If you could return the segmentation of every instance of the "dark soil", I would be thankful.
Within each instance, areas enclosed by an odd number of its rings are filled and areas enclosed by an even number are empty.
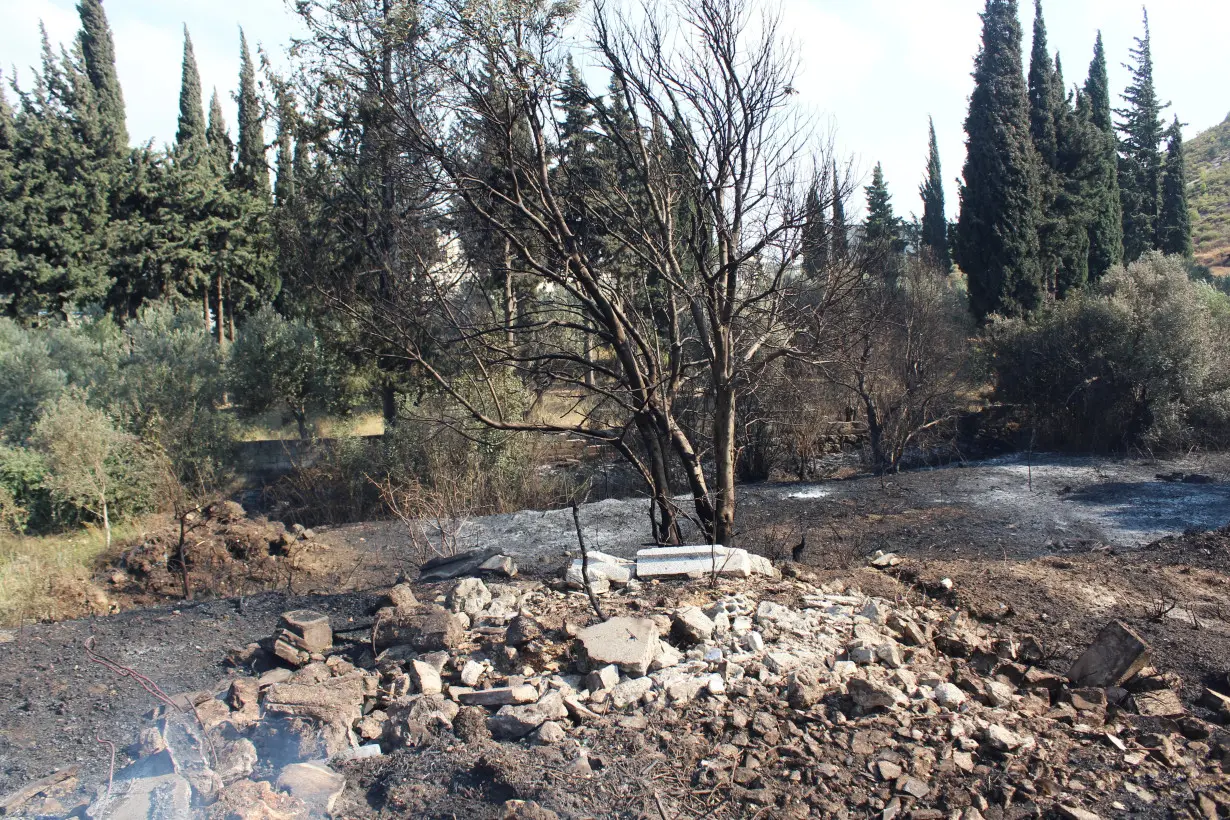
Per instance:
[[[1181,677],[1183,698],[1196,716],[1211,717],[1196,701],[1205,686],[1230,695],[1230,530],[1191,532],[1146,544],[1114,543],[1091,531],[1054,532],[1012,512],[969,503],[934,503],[935,489],[952,478],[935,471],[896,478],[882,486],[876,479],[859,478],[824,500],[784,499],[781,484],[751,488],[741,523],[743,545],[777,559],[789,558],[791,548],[803,542],[802,559],[823,577],[853,577],[866,592],[891,597],[932,596],[1013,631],[1038,636],[1048,654],[1047,667],[1061,673],[1109,619],[1121,617],[1153,645],[1155,667]],[[367,620],[376,596],[362,592],[298,597],[281,592],[191,604],[163,604],[102,618],[35,625],[1,634],[0,679],[0,795],[75,763],[82,787],[105,783],[110,754],[100,739],[119,745],[118,766],[157,700],[132,679],[122,679],[86,658],[82,645],[93,635],[98,652],[148,677],[167,693],[216,688],[227,675],[226,652],[272,634],[279,612],[305,606],[330,613],[335,629]],[[587,738],[592,779],[577,780],[577,763],[556,749],[492,743],[461,747],[447,738],[412,752],[347,764],[346,816],[500,817],[506,799],[540,802],[563,816],[674,817],[680,811],[697,812],[697,785],[679,775],[693,740],[632,728]],[[384,525],[368,525],[361,541],[341,529],[322,536],[318,573],[307,555],[297,589],[388,586],[405,565]],[[175,575],[163,565],[146,572],[159,583],[143,590],[135,561],[126,577],[130,605],[174,594]],[[890,574],[861,569],[866,555],[877,549],[900,552],[907,560]],[[247,559],[229,552],[232,561],[217,555],[216,567],[233,574]],[[200,563],[202,590],[227,591]],[[543,574],[563,561],[556,555],[529,570]],[[254,542],[265,552],[278,533],[263,531]],[[1135,816],[1169,816],[1165,805],[1144,810]],[[1096,754],[1086,748],[1082,764],[1097,768]],[[346,566],[369,550],[357,574]]]

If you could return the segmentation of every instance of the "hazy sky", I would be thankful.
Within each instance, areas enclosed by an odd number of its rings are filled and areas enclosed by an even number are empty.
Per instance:
[[[948,208],[955,214],[958,178],[964,158],[963,127],[984,0],[782,0],[785,29],[796,42],[803,61],[799,100],[835,128],[838,151],[852,156],[864,182],[875,162],[881,160],[898,214],[920,211],[917,191],[925,166],[927,116],[934,116],[940,143]],[[242,25],[253,48],[259,43],[281,64],[288,39],[299,28],[282,0],[104,0],[116,40],[119,72],[127,104],[129,132],[134,141],[169,142],[175,133],[182,50],[182,25],[189,25],[207,98],[213,86],[221,92],[232,130],[235,122],[234,90],[238,72],[238,27]],[[1150,8],[1156,84],[1161,97],[1174,103],[1166,115],[1178,114],[1189,136],[1222,121],[1230,110],[1230,51],[1223,42],[1230,27],[1230,3],[1225,0],[1167,0]],[[1112,90],[1121,91],[1128,79],[1121,65],[1141,27],[1141,7],[1127,0],[1050,0],[1044,5],[1051,51],[1060,51],[1068,84],[1084,81],[1097,29],[1102,30],[1107,49]],[[0,0],[0,64],[7,82],[15,65],[20,82],[27,83],[39,55],[38,21],[43,19],[54,42],[70,42],[78,27],[74,0]],[[1026,60],[1033,14],[1033,2],[1022,2]]]

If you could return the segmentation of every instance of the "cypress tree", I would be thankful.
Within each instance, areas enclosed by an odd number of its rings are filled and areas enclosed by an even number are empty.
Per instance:
[[[928,251],[941,270],[948,271],[951,266],[951,261],[949,253],[941,166],[938,145],[933,120],[929,117],[929,152],[926,181],[918,189],[923,202],[923,210],[921,230],[921,243]]]
[[[238,105],[238,125],[237,156],[235,171],[238,187],[265,197],[269,195],[269,182],[264,139],[264,118],[256,86],[255,72],[244,34],[241,29],[241,64],[237,99]]]
[[[98,147],[99,154],[106,157],[120,157],[128,151],[128,137],[124,103],[115,63],[115,48],[110,28],[100,0],[80,0],[77,7],[82,27],[79,38],[87,74],[96,94],[101,130],[101,141]]]
[[[1058,147],[1054,110],[1054,103],[1057,92],[1062,94],[1062,84],[1056,90],[1054,72],[1048,48],[1046,29],[1040,0],[1035,0],[1035,13],[1030,64],[1028,78],[1028,91],[1030,107],[1030,134],[1044,168],[1055,168]]]
[[[294,151],[292,146],[294,129],[297,116],[291,95],[285,89],[281,89],[278,94],[279,108],[277,143],[277,159],[274,192],[275,203],[279,206],[287,206],[295,197],[295,170]]]
[[[1164,126],[1160,113],[1170,104],[1160,102],[1154,89],[1151,43],[1147,12],[1144,11],[1144,36],[1136,38],[1136,45],[1130,52],[1134,64],[1125,66],[1131,73],[1131,82],[1122,96],[1127,105],[1115,112],[1122,118],[1118,128],[1123,133],[1119,171],[1123,217],[1124,261],[1134,261],[1147,251],[1156,247],[1157,219],[1159,208],[1162,157],[1160,149]]]
[[[864,225],[864,241],[869,244],[891,247],[898,242],[900,233],[900,224],[893,211],[890,195],[885,182],[881,164],[878,161],[873,171],[871,184],[866,187],[865,191],[868,215]]]
[[[1186,189],[1186,172],[1181,125],[1176,116],[1166,133],[1167,143],[1167,152],[1161,179],[1161,200],[1157,233],[1157,248],[1164,253],[1191,257],[1193,252],[1190,215],[1188,207]]]
[[[841,262],[847,258],[848,252],[848,236],[844,208],[844,196],[839,179],[837,166],[834,160],[832,168],[833,190],[831,238],[832,261]]]
[[[1088,100],[1090,122],[1097,130],[1098,135],[1094,141],[1095,158],[1090,173],[1087,203],[1089,220],[1088,227],[1089,244],[1088,273],[1090,281],[1097,281],[1109,268],[1123,261],[1123,216],[1118,171],[1118,144],[1112,119],[1107,66],[1101,32],[1095,40],[1094,54],[1084,87],[1084,97]]]
[[[210,106],[206,137],[214,170],[220,176],[230,172],[234,146],[230,137],[216,88],[212,94]]]
[[[1039,210],[1037,157],[1031,142],[1029,102],[1021,61],[1021,32],[1015,0],[987,0],[983,14],[982,46],[975,60],[975,85],[966,122],[968,153],[964,168],[957,241],[958,263],[967,275],[971,310],[980,321],[994,313],[1018,315],[1032,311],[1042,302],[1043,286],[1039,264],[1038,220]]]
[[[805,223],[802,234],[802,245],[803,249],[801,265],[804,275],[812,279],[819,279],[829,267],[829,239],[824,198],[826,194],[827,182],[821,173],[813,181],[806,195],[804,205]]]
[[[200,78],[197,64],[188,30],[185,25],[178,124],[176,139],[176,146],[180,152],[192,152],[203,150],[206,144],[206,126],[203,109]]]

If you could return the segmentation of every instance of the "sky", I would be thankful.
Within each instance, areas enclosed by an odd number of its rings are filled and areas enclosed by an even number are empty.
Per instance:
[[[963,123],[972,86],[971,72],[980,37],[983,0],[779,0],[785,30],[802,59],[796,100],[817,117],[824,130],[833,129],[838,154],[852,159],[859,183],[868,182],[873,164],[880,161],[899,216],[921,211],[917,190],[925,172],[928,116],[934,117],[941,152],[948,211],[956,215],[959,177],[965,153]],[[133,142],[170,143],[176,128],[184,24],[190,29],[207,100],[216,86],[234,129],[240,26],[254,49],[261,44],[277,66],[286,66],[285,48],[301,29],[283,0],[104,0],[116,41],[118,69],[126,100],[129,132]],[[1165,0],[1149,10],[1158,96],[1173,103],[1166,116],[1178,115],[1188,137],[1223,121],[1230,110],[1230,51],[1223,42],[1230,27],[1230,3],[1225,0]],[[1097,30],[1103,31],[1113,93],[1126,87],[1128,51],[1142,31],[1141,8],[1128,0],[1045,0],[1044,9],[1050,49],[1060,53],[1068,85],[1084,82]],[[7,83],[15,68],[20,83],[28,84],[39,55],[39,20],[44,21],[53,42],[70,42],[79,27],[73,0],[0,0],[0,67]],[[1022,4],[1023,50],[1028,61],[1034,5],[1026,0]]]

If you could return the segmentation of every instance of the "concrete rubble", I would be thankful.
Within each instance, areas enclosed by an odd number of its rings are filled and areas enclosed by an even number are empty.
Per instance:
[[[727,788],[734,799],[755,806],[785,805],[792,797],[773,782],[797,783],[812,816],[864,816],[969,820],[1005,815],[1004,807],[1031,803],[1039,816],[1093,817],[1127,788],[1150,790],[1149,772],[1182,771],[1206,819],[1230,814],[1230,732],[1190,714],[1180,696],[1181,681],[1151,668],[1149,646],[1125,624],[1112,621],[1063,676],[1044,667],[1041,643],[1029,636],[1007,634],[933,600],[911,604],[865,594],[847,582],[772,578],[729,550],[735,579],[669,585],[642,573],[688,576],[696,555],[647,550],[634,569],[645,590],[608,597],[623,603],[605,623],[594,620],[573,578],[553,586],[530,580],[494,584],[472,575],[431,588],[393,587],[368,632],[340,642],[321,613],[290,612],[267,643],[234,652],[239,669],[267,667],[260,676],[239,675],[215,692],[185,693],[214,743],[207,751],[200,727],[169,711],[142,734],[141,758],[116,776],[123,788],[96,801],[92,816],[152,817],[157,804],[241,817],[322,817],[345,812],[346,764],[357,758],[409,753],[445,738],[461,744],[512,743],[570,749],[580,762],[595,733],[633,732],[662,738],[664,747],[704,738],[715,751],[699,760],[676,754],[697,788]],[[630,564],[591,554],[591,579],[626,584],[632,581]],[[1230,698],[1209,688],[1200,702],[1230,725]],[[1069,754],[1095,748],[1102,763],[1097,770],[1068,769]],[[610,575],[612,566],[629,572],[622,583]]]

